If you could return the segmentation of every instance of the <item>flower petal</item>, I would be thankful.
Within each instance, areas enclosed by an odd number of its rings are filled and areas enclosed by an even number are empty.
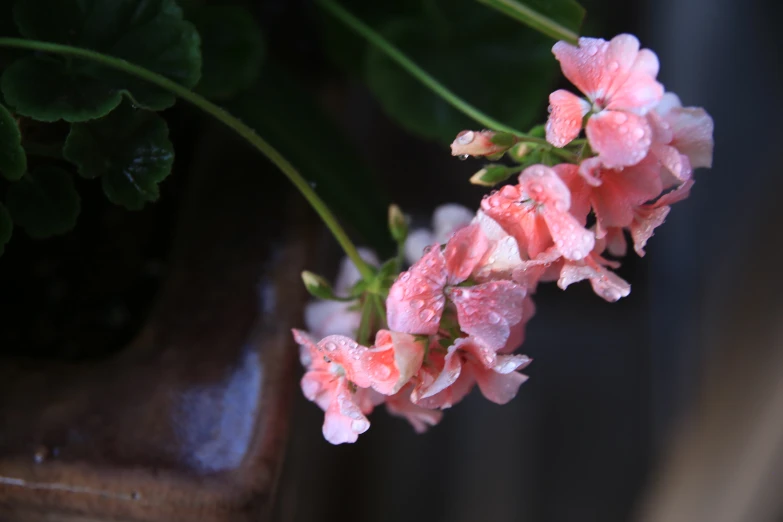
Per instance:
[[[482,259],[488,248],[488,242],[479,225],[474,224],[462,228],[455,233],[446,245],[444,253],[448,275],[448,283],[457,284],[467,279]]]
[[[482,209],[484,213],[495,221],[510,235],[516,240],[521,256],[525,258],[535,257],[551,246],[553,242],[545,221],[539,214],[534,205],[526,204],[520,204],[523,196],[519,186],[506,185],[497,192],[486,197],[482,201]]]
[[[595,237],[594,233],[584,228],[570,213],[554,211],[547,209],[543,214],[555,244],[555,245],[564,258],[572,260],[577,260],[582,259],[591,252],[595,244]]]
[[[449,347],[446,355],[440,357],[433,354],[430,361],[433,371],[424,372],[420,377],[419,382],[413,390],[411,396],[412,400],[417,403],[424,399],[431,397],[441,392],[452,385],[459,378],[462,368],[461,360],[457,350],[459,347],[456,343]]]
[[[372,388],[385,395],[392,395],[398,392],[418,371],[421,366],[425,349],[421,341],[417,341],[413,335],[385,330],[378,330],[374,347],[362,354],[361,361],[363,372],[369,376]]]
[[[510,333],[510,327],[522,321],[523,301],[526,295],[525,288],[515,283],[508,281],[498,281],[485,283],[470,287],[451,287],[448,292],[450,299],[456,304],[459,325],[462,331],[477,338],[481,342],[491,349],[498,350],[506,344]]]
[[[692,168],[712,167],[713,151],[714,143],[713,139],[714,123],[709,114],[701,108],[679,108],[671,111],[667,118],[671,125],[674,135],[672,145],[689,158]]]
[[[335,395],[326,411],[322,432],[326,440],[332,444],[351,443],[356,442],[358,435],[367,431],[371,425],[354,401],[350,390],[345,379],[340,379],[335,391]]]
[[[582,119],[590,111],[590,104],[586,101],[567,91],[561,89],[551,93],[549,97],[550,107],[550,114],[546,124],[546,137],[547,141],[557,147],[564,147],[579,135],[582,125]]]
[[[630,294],[630,285],[625,281],[615,274],[607,270],[599,264],[595,262],[586,263],[582,262],[574,263],[566,262],[563,267],[558,284],[560,288],[565,290],[571,284],[587,279],[589,280],[595,293],[609,302],[613,302]]]
[[[480,389],[485,398],[497,404],[505,404],[511,401],[515,397],[518,392],[519,388],[528,378],[527,376],[515,371],[505,374],[472,365],[469,369],[474,375]]]
[[[656,105],[661,99],[665,89],[656,79],[659,68],[658,58],[653,52],[647,49],[641,49],[636,55],[625,77],[618,77],[607,94],[607,103],[605,107],[610,110],[631,110],[643,114]]]
[[[386,302],[389,328],[394,331],[413,334],[433,335],[437,332],[445,301],[443,292],[447,279],[446,260],[437,244],[407,271],[402,273],[391,287]]]
[[[620,111],[604,110],[589,118],[586,129],[586,134],[592,148],[598,153],[602,162],[606,167],[615,168],[633,165],[642,160],[648,153],[652,140],[652,131],[647,121],[644,117],[628,112]]]
[[[435,409],[425,408],[412,402],[410,398],[410,387],[406,387],[395,395],[387,398],[386,403],[387,409],[391,415],[402,417],[407,419],[417,433],[423,433],[430,427],[439,423],[444,413]]]
[[[329,335],[336,335],[355,336],[360,324],[361,316],[359,310],[350,310],[356,302],[348,302],[317,300],[306,304],[304,310],[305,326],[319,338]]]

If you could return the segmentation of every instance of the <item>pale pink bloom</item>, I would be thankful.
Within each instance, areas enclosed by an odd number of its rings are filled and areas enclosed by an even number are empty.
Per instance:
[[[458,322],[462,331],[479,337],[484,343],[497,349],[506,343],[512,326],[522,320],[522,302],[526,294],[524,287],[509,281],[493,281],[470,286],[455,286],[469,279],[488,249],[488,242],[478,225],[471,225],[461,229],[454,234],[443,251],[436,245],[406,272],[402,273],[392,286],[387,301],[388,324],[392,330],[414,334],[432,335],[438,332],[441,318],[448,299],[456,308]]]
[[[647,116],[654,133],[651,151],[672,176],[679,182],[687,181],[691,175],[692,168],[712,167],[714,121],[702,108],[692,107],[683,108],[676,94],[667,92],[657,106]]]
[[[636,165],[619,170],[600,167],[591,174],[601,183],[597,185],[588,183],[579,173],[579,167],[572,164],[557,165],[554,169],[571,191],[571,213],[583,223],[591,209],[595,214],[597,224],[595,237],[602,238],[610,227],[629,227],[634,218],[634,211],[638,206],[659,196],[662,190],[659,164],[651,154]]]
[[[305,305],[304,316],[306,328],[317,338],[333,335],[355,336],[361,320],[361,312],[356,308],[357,301],[337,301],[316,299]],[[345,257],[341,262],[334,288],[337,296],[347,296],[352,288],[361,278],[358,270],[350,259]],[[373,266],[378,266],[379,262],[375,253],[367,248],[358,248],[360,257]]]
[[[301,381],[301,386],[304,396],[309,400],[316,403],[325,413],[325,417],[322,431],[326,440],[333,444],[355,442],[360,434],[368,430],[370,423],[366,417],[378,402],[378,395],[369,390],[357,389],[353,391],[342,366],[323,357],[312,338],[307,333],[293,329],[294,338],[300,346],[300,360],[307,370]]]
[[[520,176],[518,185],[507,185],[495,193],[484,198],[481,205],[482,211],[498,223],[505,231],[516,239],[519,251],[524,253],[526,259],[534,258],[554,245],[563,256],[569,259],[582,259],[593,249],[595,239],[569,211],[571,207],[571,195],[566,185],[552,169],[543,165],[534,165],[524,170]]]
[[[383,395],[392,395],[398,392],[420,368],[425,349],[424,344],[409,334],[380,330],[376,336],[376,344],[369,348],[361,345],[349,337],[337,335],[328,336],[317,342],[315,346],[321,356],[325,357],[332,363],[338,364],[347,379],[361,388],[372,388]],[[301,338],[306,334],[295,330],[294,336]]]
[[[585,280],[589,281],[595,293],[607,301],[614,302],[630,294],[631,287],[628,283],[607,268],[619,268],[619,263],[605,259],[599,254],[607,247],[604,238],[597,241],[596,247],[591,254],[584,259],[579,261],[564,260],[557,286],[564,290],[571,284]]]
[[[433,213],[432,222],[432,229],[423,228],[415,229],[409,233],[404,246],[405,257],[408,264],[412,264],[419,260],[424,253],[424,249],[435,243],[445,244],[454,232],[470,223],[476,213],[461,205],[452,203],[438,206]]]
[[[492,139],[496,134],[494,131],[486,130],[479,131],[465,130],[459,133],[451,145],[452,156],[490,156],[504,151],[508,149],[510,145],[500,145],[493,143]]]
[[[531,361],[527,356],[498,354],[475,337],[470,337],[456,339],[443,358],[442,365],[434,379],[431,374],[422,376],[412,395],[413,401],[432,407],[446,408],[451,406],[466,395],[474,383],[478,384],[483,395],[488,399],[499,404],[504,404],[510,401],[516,394],[520,385],[526,380],[526,376],[516,371],[528,365]]]
[[[567,91],[559,90],[550,95],[551,113],[546,126],[547,141],[558,147],[564,147],[579,135],[584,116],[590,114],[586,128],[587,137],[593,150],[597,152],[602,163],[611,168],[634,165],[646,157],[652,141],[652,130],[643,115],[659,102],[663,94],[663,86],[656,81],[659,65],[656,55],[648,49],[640,49],[637,37],[622,33],[608,42],[602,39],[580,38],[578,47],[561,41],[556,43],[552,50],[561,65],[564,74],[590,101],[585,101]]]
[[[410,397],[413,386],[411,383],[396,394],[387,398],[385,402],[387,410],[393,415],[405,418],[413,427],[417,433],[423,433],[430,427],[439,423],[443,415],[441,411],[424,407],[413,403]]]

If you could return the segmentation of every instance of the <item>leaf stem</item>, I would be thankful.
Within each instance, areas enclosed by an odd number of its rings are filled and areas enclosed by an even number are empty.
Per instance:
[[[506,125],[490,117],[471,105],[454,93],[411,60],[391,43],[370,27],[332,0],[315,0],[320,6],[383,52],[410,74],[459,111],[488,128],[497,131],[506,132],[514,135],[521,141],[534,143],[543,147],[551,148],[553,153],[570,161],[576,160],[576,156],[567,151],[555,148],[544,139],[531,136],[512,127]]]
[[[64,56],[86,59],[135,76],[158,86],[189,102],[227,126],[248,142],[276,165],[300,192],[318,214],[348,256],[356,266],[364,280],[370,281],[374,274],[372,270],[360,256],[356,248],[332,212],[292,164],[250,127],[223,109],[199,95],[169,79],[154,72],[121,59],[87,49],[42,41],[13,38],[0,38],[0,47],[10,47],[58,54]]]

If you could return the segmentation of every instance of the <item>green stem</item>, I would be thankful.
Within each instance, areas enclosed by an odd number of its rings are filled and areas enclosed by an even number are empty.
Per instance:
[[[164,89],[189,102],[227,126],[252,145],[276,165],[301,193],[321,218],[345,252],[357,267],[364,280],[370,281],[374,272],[360,256],[355,246],[327,206],[291,163],[252,129],[220,107],[188,89],[161,75],[121,59],[86,49],[41,41],[12,38],[0,38],[0,47],[11,47],[51,53],[89,60],[143,79]]]
[[[317,3],[335,17],[382,51],[410,74],[459,111],[486,127],[493,130],[514,134],[521,141],[532,143],[545,147],[553,149],[553,153],[570,161],[576,160],[576,156],[564,150],[555,148],[544,139],[532,136],[504,124],[485,114],[462,99],[416,64],[392,44],[371,28],[332,0],[316,0]]]
[[[577,44],[579,35],[551,19],[531,8],[514,0],[478,0],[479,2],[489,6],[511,17],[516,19],[538,31],[551,37],[560,40],[564,40],[573,44]]]

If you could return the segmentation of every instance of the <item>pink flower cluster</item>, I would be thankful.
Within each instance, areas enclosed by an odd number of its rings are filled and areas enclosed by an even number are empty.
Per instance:
[[[313,304],[336,312],[326,323],[355,327],[349,332],[341,329],[309,326],[319,338],[294,330],[307,371],[301,382],[304,395],[325,410],[324,437],[332,443],[354,442],[370,425],[366,415],[383,402],[390,413],[407,418],[418,432],[439,422],[443,410],[462,400],[476,385],[486,398],[501,405],[511,400],[527,377],[519,371],[530,363],[529,357],[513,353],[524,341],[525,327],[535,310],[531,297],[541,281],[556,281],[561,288],[587,279],[597,294],[610,302],[630,294],[630,285],[611,271],[627,250],[625,231],[629,231],[636,252],[641,255],[655,228],[662,224],[673,203],[686,198],[693,184],[692,170],[712,165],[712,120],[702,108],[683,108],[675,95],[666,92],[657,80],[658,60],[650,50],[640,49],[635,36],[621,35],[609,41],[581,37],[578,48],[560,41],[552,48],[567,78],[587,96],[587,101],[561,89],[550,96],[551,109],[546,128],[547,141],[556,147],[569,148],[585,126],[586,140],[572,150],[577,161],[553,165],[533,164],[523,169],[517,181],[487,195],[476,214],[452,205],[436,211],[434,232],[419,230],[409,236],[405,251],[413,264],[389,286],[385,304],[386,324],[376,329],[375,342],[366,347],[353,340],[360,320],[355,303]],[[502,152],[490,131],[462,132],[451,146],[454,155],[495,156]],[[417,254],[426,242],[423,257]]]

